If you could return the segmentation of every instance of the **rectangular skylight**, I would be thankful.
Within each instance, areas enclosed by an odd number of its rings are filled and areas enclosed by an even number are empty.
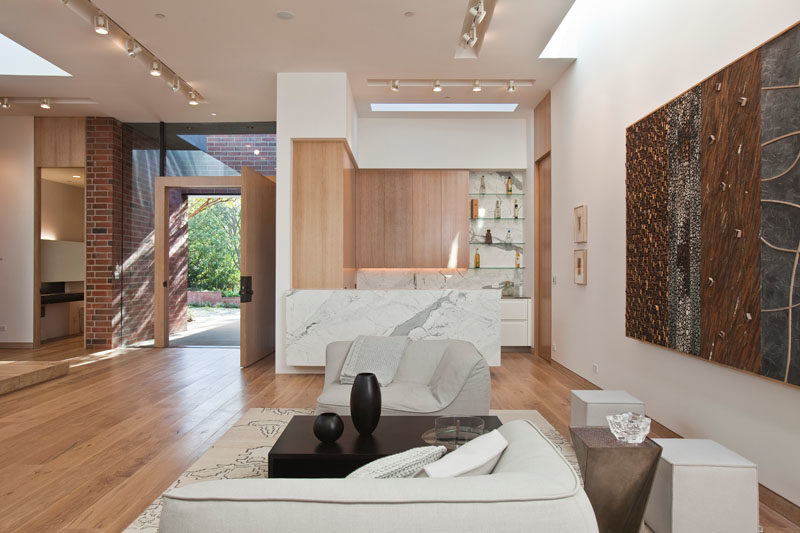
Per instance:
[[[0,33],[0,66],[0,75],[39,76],[72,76],[70,74],[24,47]]]
[[[371,110],[375,112],[513,112],[518,108],[518,103],[371,103]]]

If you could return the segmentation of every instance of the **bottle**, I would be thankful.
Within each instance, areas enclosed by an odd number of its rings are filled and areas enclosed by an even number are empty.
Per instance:
[[[501,217],[501,204],[499,199],[498,201],[497,199],[495,208],[495,212],[494,214],[496,219],[502,218]]]
[[[516,268],[520,268],[520,265],[521,259],[519,250],[516,250],[515,267]]]
[[[486,230],[485,239],[485,243],[488,244],[492,244],[493,241],[493,237],[490,229],[488,229]]]
[[[480,179],[480,183],[479,192],[480,194],[484,194],[486,193],[485,176],[482,175]]]
[[[479,250],[477,247],[476,249],[474,261],[474,267],[477,268],[475,269],[480,268],[480,257]]]
[[[508,176],[506,184],[506,194],[508,194],[508,195],[512,194],[512,180],[511,176]]]
[[[507,241],[505,242],[509,244],[512,242],[512,238],[511,233],[509,228],[507,231],[507,232],[505,240]]]
[[[514,218],[517,219],[519,218],[519,209],[518,202],[516,199],[514,202]]]

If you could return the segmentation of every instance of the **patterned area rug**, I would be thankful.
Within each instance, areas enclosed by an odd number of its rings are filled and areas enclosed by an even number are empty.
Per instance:
[[[314,409],[272,408],[254,408],[249,410],[207,451],[171,485],[171,489],[202,481],[263,477],[267,477],[268,461],[268,453],[282,431],[294,415],[314,415]],[[544,434],[561,452],[579,474],[579,469],[575,453],[568,439],[564,438],[537,410],[493,410],[490,414],[498,416],[503,423],[518,419],[525,419],[530,421],[540,429]],[[161,497],[159,497],[124,531],[131,532],[157,532],[161,509]]]

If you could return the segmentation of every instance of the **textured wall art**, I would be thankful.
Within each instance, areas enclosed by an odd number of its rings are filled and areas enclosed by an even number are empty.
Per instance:
[[[720,71],[628,128],[626,160],[627,238],[626,335],[795,385],[800,385],[800,162],[800,27],[794,27]]]

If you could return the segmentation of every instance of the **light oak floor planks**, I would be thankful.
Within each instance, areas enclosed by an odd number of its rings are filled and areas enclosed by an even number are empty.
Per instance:
[[[0,397],[0,531],[121,531],[234,423],[250,407],[313,407],[324,382],[321,375],[275,375],[273,356],[240,370],[238,349],[193,348],[137,348],[90,355],[78,337],[45,345],[38,350],[0,350],[0,360],[72,360],[69,375]],[[569,389],[594,388],[590,383],[557,364],[550,364],[529,354],[504,352],[502,367],[492,369],[492,409],[537,409],[563,434],[568,435],[569,413]],[[761,520],[767,532],[799,530],[790,520],[761,503]],[[655,423],[654,436],[674,436],[669,430]]]

